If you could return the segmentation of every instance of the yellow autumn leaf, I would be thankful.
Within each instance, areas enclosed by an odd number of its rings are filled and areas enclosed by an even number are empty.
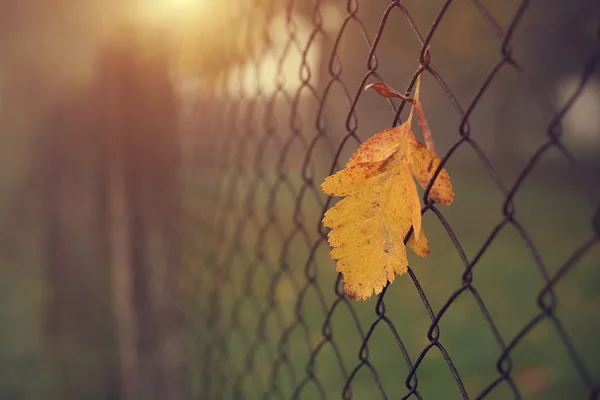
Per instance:
[[[337,262],[336,270],[342,273],[345,293],[351,298],[357,300],[367,300],[373,293],[379,294],[387,284],[393,282],[396,274],[406,273],[408,266],[407,254],[404,240],[409,231],[414,228],[408,244],[417,255],[424,257],[430,254],[427,239],[421,228],[421,204],[413,174],[422,186],[427,187],[441,161],[433,152],[433,147],[428,147],[417,141],[411,129],[412,117],[415,110],[414,105],[407,121],[399,127],[388,129],[378,133],[363,143],[350,159],[344,169],[326,178],[321,188],[327,195],[345,197],[325,213],[323,224],[330,229],[328,240],[332,249],[329,256]],[[442,204],[451,204],[454,195],[447,171],[441,170],[432,186],[430,194],[433,200]],[[427,126],[421,109],[419,109],[419,126]],[[419,78],[413,104],[417,102],[421,78]]]
[[[323,221],[324,225],[332,229],[329,234],[329,242],[332,248],[331,257],[338,260],[336,269],[344,275],[345,291],[352,299],[367,299],[373,292],[380,293],[388,282],[392,282],[396,274],[405,273],[408,265],[404,238],[413,224],[414,210],[420,215],[420,206],[415,184],[407,164],[397,152],[387,160],[368,167],[377,167],[377,172],[359,175],[355,173],[362,165],[345,169],[333,175],[322,186],[326,193],[346,192],[346,198],[339,202],[327,212]],[[429,253],[426,237],[421,233],[418,243],[412,237],[409,244],[415,252],[424,257]]]

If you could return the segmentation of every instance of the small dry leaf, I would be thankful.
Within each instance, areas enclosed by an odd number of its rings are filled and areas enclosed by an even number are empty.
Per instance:
[[[406,158],[412,173],[424,189],[426,189],[438,168],[441,162],[440,158],[435,155],[432,157],[426,146],[421,143],[412,135],[412,139],[407,141],[408,148],[406,154]],[[454,192],[451,184],[449,175],[445,169],[441,169],[435,180],[429,193],[432,200],[443,205],[451,205],[453,201]]]
[[[413,109],[411,112],[411,118],[413,110],[417,113],[419,127],[423,135],[426,146],[432,157],[435,156],[434,146],[432,134],[426,119],[421,102],[418,99],[421,85],[422,75],[419,75],[416,87],[415,99],[412,99],[399,93],[399,92],[382,82],[376,82],[365,87],[365,90],[372,89],[382,96],[388,98],[400,98],[408,102],[413,105]]]
[[[433,153],[433,145],[425,146],[416,139],[411,129],[413,113],[417,112],[422,133],[431,137],[422,109],[418,100],[421,77],[419,77],[411,111],[408,120],[402,125],[377,133],[363,143],[352,156],[344,169],[326,178],[321,188],[327,195],[345,197],[326,212],[323,221],[324,225],[330,229],[328,240],[332,249],[329,256],[337,262],[336,270],[342,273],[345,293],[354,300],[367,300],[373,293],[379,294],[387,284],[393,282],[396,274],[402,274],[407,271],[408,263],[404,239],[412,227],[414,229],[408,244],[417,255],[425,258],[429,253],[428,241],[421,228],[421,204],[413,175],[424,188],[428,186],[440,163],[440,159]],[[447,172],[442,169],[432,186],[430,196],[434,201],[447,205],[452,203],[454,194]],[[379,93],[388,97],[404,97],[383,83],[370,85]]]
[[[416,99],[414,106],[417,113],[418,119],[418,124],[424,138],[425,144],[429,153],[433,157],[435,157],[434,144],[432,134],[426,119],[424,113],[421,103]]]
[[[388,98],[400,98],[411,103],[414,101],[410,97],[403,95],[394,89],[382,82],[376,82],[365,86],[364,90],[372,89],[382,96]]]

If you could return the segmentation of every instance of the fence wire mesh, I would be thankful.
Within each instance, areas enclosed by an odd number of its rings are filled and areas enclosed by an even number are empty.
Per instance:
[[[591,1],[560,7],[559,2],[513,1],[500,4],[481,0],[432,2],[300,1],[251,2],[231,12],[227,30],[234,30],[234,47],[249,50],[244,60],[218,74],[216,85],[200,85],[186,118],[184,180],[185,185],[184,252],[187,319],[194,328],[190,375],[197,398],[464,398],[597,398],[600,391],[593,296],[600,246],[600,212],[595,171],[571,145],[562,129],[575,105],[596,76],[600,58],[598,5]],[[430,234],[432,256],[424,260],[411,258],[408,273],[367,302],[355,302],[344,296],[343,283],[328,255],[327,231],[321,224],[323,214],[334,202],[319,189],[324,177],[340,169],[359,144],[376,132],[401,123],[406,103],[387,101],[363,89],[369,82],[382,81],[411,94],[421,69],[424,73],[423,104],[429,118],[438,151],[455,185],[456,204],[440,208],[423,192],[423,221]],[[557,74],[544,57],[550,57],[578,76],[572,90],[558,102],[552,97]],[[589,41],[568,49],[567,31],[581,13],[588,14]],[[559,9],[573,11],[562,15],[562,23],[550,24],[543,16]]]

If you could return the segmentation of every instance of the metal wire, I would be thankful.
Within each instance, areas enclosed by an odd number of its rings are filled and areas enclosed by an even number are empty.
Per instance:
[[[460,101],[443,78],[453,71],[436,67],[436,46],[426,55],[425,51],[449,16],[453,0],[443,1],[427,31],[410,15],[419,9],[419,2],[392,1],[382,12],[379,27],[366,26],[361,16],[371,5],[364,1],[348,0],[339,29],[334,33],[324,28],[324,1],[283,1],[284,34],[274,38],[265,25],[260,34],[266,45],[249,60],[247,70],[254,72],[252,87],[241,71],[224,73],[218,85],[200,96],[193,118],[201,126],[192,132],[197,142],[188,187],[194,188],[187,214],[193,230],[188,269],[192,272],[189,309],[198,334],[194,355],[199,361],[195,374],[199,398],[345,398],[390,398],[390,387],[402,388],[401,398],[424,398],[426,390],[420,380],[425,359],[438,351],[458,391],[443,398],[527,398],[515,375],[514,351],[540,324],[550,323],[570,361],[587,399],[597,398],[600,391],[598,376],[589,368],[557,313],[556,284],[577,266],[578,261],[600,244],[600,207],[593,218],[593,232],[558,269],[550,270],[530,234],[516,214],[515,197],[546,153],[557,150],[575,171],[579,168],[573,156],[561,140],[561,122],[594,75],[600,62],[599,41],[582,68],[578,87],[565,104],[555,111],[543,141],[521,169],[514,183],[506,186],[486,151],[471,132],[470,120],[494,81],[507,69],[517,74],[535,91],[538,84],[517,61],[512,49],[515,33],[528,15],[543,6],[530,1],[520,1],[508,25],[498,22],[482,1],[472,0],[481,20],[491,28],[497,38],[499,61],[489,70],[471,102]],[[363,89],[369,80],[380,80],[381,63],[391,56],[378,48],[393,24],[406,24],[415,35],[397,41],[413,41],[420,47],[420,59],[428,81],[437,83],[459,116],[458,135],[443,156],[441,168],[467,147],[473,150],[488,178],[504,197],[500,220],[490,228],[488,237],[471,257],[443,212],[424,192],[424,213],[443,227],[464,268],[453,291],[442,304],[433,306],[418,271],[412,268],[400,279],[412,282],[428,320],[421,349],[415,351],[402,337],[411,321],[393,319],[388,309],[404,306],[388,302],[389,292],[397,289],[389,285],[378,297],[358,306],[344,295],[341,275],[334,279],[334,263],[320,255],[328,250],[326,231],[321,224],[322,215],[333,203],[319,190],[323,177],[338,170],[346,160],[347,152],[375,131],[362,126],[357,106],[365,95]],[[514,228],[531,257],[530,267],[538,270],[541,288],[535,288],[537,313],[510,335],[500,328],[474,278],[490,271],[480,271],[481,259],[502,232]],[[493,338],[496,376],[473,391],[466,382],[471,378],[456,366],[462,355],[447,351],[441,326],[447,313],[465,296],[474,300]],[[356,67],[342,64],[340,54],[343,40],[354,40],[362,36],[367,71],[359,80],[348,79],[347,71]],[[396,367],[392,383],[372,361],[372,351],[382,351],[380,339],[383,329],[388,331],[398,349],[385,345],[383,351],[404,362],[407,368]],[[247,7],[235,18],[273,21],[281,4],[271,0],[260,7]],[[315,71],[309,60],[318,40],[326,51],[325,71]],[[277,40],[281,41],[269,83],[261,73]],[[295,14],[301,12],[312,26],[307,38],[301,38]],[[367,373],[377,389],[365,393],[355,382]],[[346,109],[342,136],[329,113]],[[339,334],[351,331],[356,338],[356,348],[339,343]],[[405,104],[390,103],[394,124],[398,125]],[[285,62],[298,56],[297,77],[288,75]],[[339,370],[336,380],[318,362],[327,357],[329,368]],[[420,69],[407,81],[406,94],[412,91]],[[373,307],[367,325],[360,315],[364,307]],[[251,23],[247,32],[240,30],[240,40],[255,36]],[[297,78],[298,86],[292,91],[285,82]],[[540,94],[540,104],[551,104]],[[332,97],[338,108],[330,110]],[[315,84],[317,75],[326,79]]]

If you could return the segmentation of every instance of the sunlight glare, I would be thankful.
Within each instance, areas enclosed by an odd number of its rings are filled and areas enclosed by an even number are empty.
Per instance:
[[[162,25],[166,24],[171,26],[175,26],[180,23],[193,19],[198,20],[204,13],[213,0],[140,0],[138,3],[137,12],[139,16],[147,22]]]
[[[272,95],[281,89],[290,92],[295,92],[304,85],[301,75],[301,71],[303,63],[312,71],[318,71],[322,56],[321,51],[322,45],[320,36],[312,40],[311,50],[304,55],[302,51],[310,40],[312,29],[309,21],[297,14],[294,19],[295,29],[295,43],[290,46],[286,31],[287,18],[285,12],[279,12],[272,20],[269,26],[269,35],[272,41],[270,50],[262,56],[262,61],[258,64],[252,59],[232,71],[232,75],[240,77],[240,79],[233,79],[229,81],[230,86],[228,89],[231,94],[243,94],[247,96],[254,96],[259,90],[264,94]],[[313,74],[311,83],[318,87],[317,74]],[[309,95],[309,90],[301,91],[300,96]],[[284,54],[283,63],[281,60]]]

